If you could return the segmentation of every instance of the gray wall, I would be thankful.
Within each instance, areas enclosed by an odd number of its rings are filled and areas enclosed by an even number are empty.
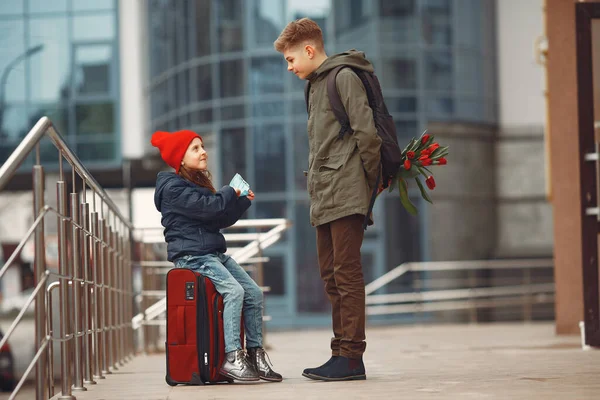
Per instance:
[[[491,256],[495,246],[497,234],[497,210],[495,198],[494,128],[486,125],[435,122],[428,125],[428,132],[435,135],[438,142],[443,146],[449,146],[448,165],[432,167],[437,188],[431,192],[434,205],[427,208],[427,224],[430,228],[429,238],[430,260],[486,259]]]

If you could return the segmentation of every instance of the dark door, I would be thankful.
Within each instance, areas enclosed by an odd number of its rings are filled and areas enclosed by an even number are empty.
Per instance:
[[[598,251],[598,237],[600,225],[599,183],[600,173],[600,3],[590,3],[576,3],[577,56],[578,106],[580,174],[582,226],[582,246],[585,340],[587,345],[600,347],[600,313]]]

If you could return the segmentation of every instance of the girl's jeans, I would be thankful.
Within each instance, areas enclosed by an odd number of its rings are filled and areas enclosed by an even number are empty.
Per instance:
[[[210,279],[219,293],[223,296],[224,306],[223,319],[224,323],[225,353],[241,349],[240,334],[240,323],[243,308],[246,343],[246,348],[263,347],[262,330],[263,295],[261,290],[251,277],[230,257],[221,253],[213,253],[208,255],[196,256],[187,255],[174,260],[175,268],[187,268],[197,272]]]

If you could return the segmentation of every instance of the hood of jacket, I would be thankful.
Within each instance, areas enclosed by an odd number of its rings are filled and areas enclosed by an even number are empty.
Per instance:
[[[159,212],[162,212],[162,205],[163,195],[164,191],[167,186],[168,182],[174,179],[182,179],[176,173],[172,172],[159,172],[157,176],[156,187],[154,197],[154,202],[156,207]]]
[[[337,54],[327,58],[317,69],[306,78],[310,81],[313,82],[321,77],[326,76],[329,71],[341,65],[346,65],[358,69],[364,70],[368,72],[374,72],[374,69],[371,63],[367,59],[364,52],[352,49],[345,52]]]

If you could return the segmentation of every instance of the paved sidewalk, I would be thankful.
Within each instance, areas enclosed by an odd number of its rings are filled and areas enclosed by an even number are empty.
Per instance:
[[[277,333],[269,333],[270,355],[276,370],[284,375],[283,383],[241,383],[194,387],[188,386],[169,387],[164,381],[165,367],[164,355],[140,356],[86,391],[74,393],[78,400],[167,400],[227,399],[491,399],[600,399],[600,350],[582,351],[578,337],[556,337],[552,323],[525,325],[492,324],[488,325],[459,325],[412,327],[384,327],[367,329],[368,343],[366,357],[367,381],[329,383],[309,380],[301,376],[302,368],[318,365],[329,357],[328,348],[330,333],[324,330]]]

